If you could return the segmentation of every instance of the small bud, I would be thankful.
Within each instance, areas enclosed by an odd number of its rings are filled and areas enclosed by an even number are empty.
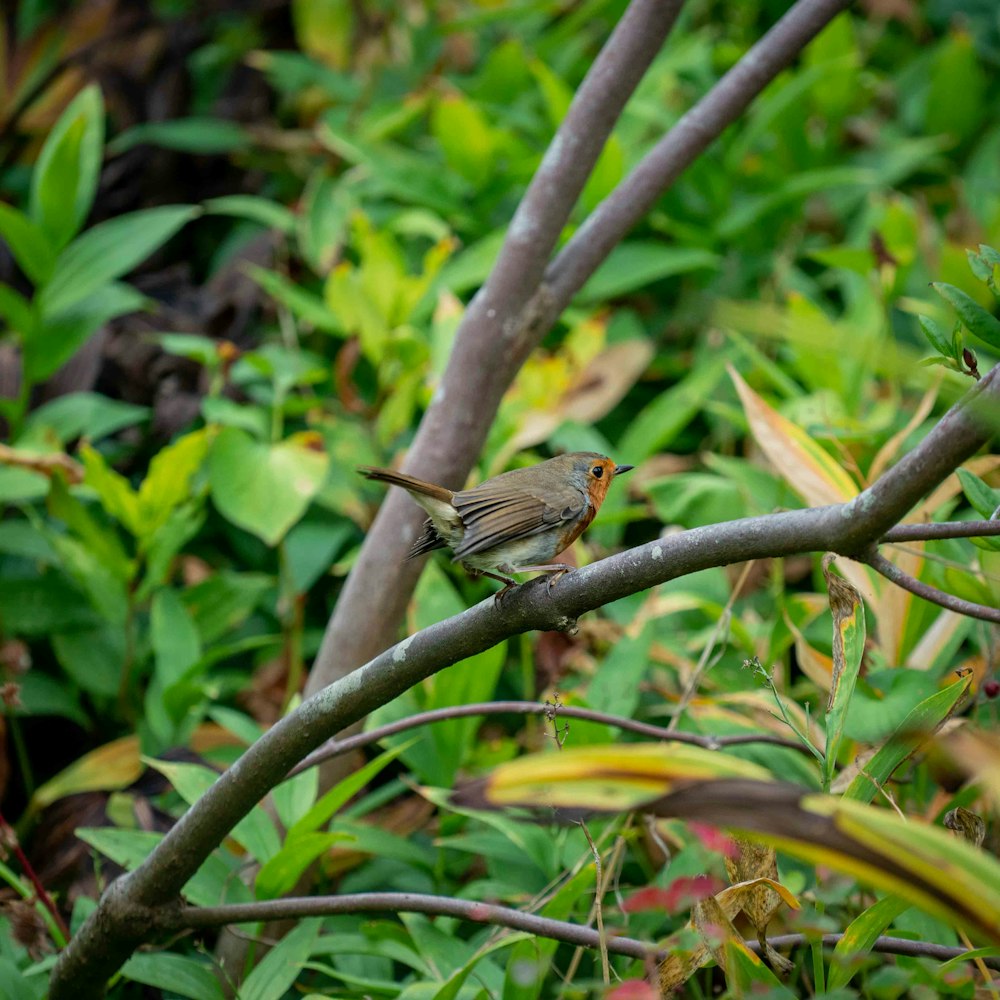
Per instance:
[[[967,347],[964,347],[962,353],[963,361],[969,374],[977,380],[981,378],[978,368],[978,361],[974,352]]]
[[[992,677],[981,685],[984,696],[990,699],[995,699],[1000,693],[1000,681]]]

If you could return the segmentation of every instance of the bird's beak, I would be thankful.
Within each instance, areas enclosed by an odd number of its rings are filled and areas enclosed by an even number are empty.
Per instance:
[[[635,467],[631,465],[616,465],[614,471],[616,476],[626,473]]]

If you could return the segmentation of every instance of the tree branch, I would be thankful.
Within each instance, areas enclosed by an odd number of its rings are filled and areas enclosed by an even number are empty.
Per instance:
[[[392,892],[373,892],[331,896],[303,897],[210,907],[181,907],[162,911],[158,918],[159,929],[170,932],[252,922],[282,920],[350,913],[388,913],[415,912],[435,916],[446,916],[523,931],[573,945],[595,949],[605,944],[609,952],[639,959],[663,959],[667,953],[651,944],[612,933],[602,937],[596,929],[543,917],[508,907],[478,901],[416,893]],[[966,955],[968,949],[893,937],[879,937],[871,950],[884,953],[948,960]],[[802,932],[767,938],[774,948],[792,948],[810,944],[815,938]],[[833,947],[840,941],[843,933],[822,935],[823,945]],[[1000,957],[984,958],[986,966],[1000,970]],[[755,939],[744,942],[754,951],[761,951],[760,943]]]
[[[962,599],[924,583],[900,569],[874,549],[863,561],[896,585],[930,602],[963,615],[1000,624],[1000,609],[992,608]]]
[[[556,301],[566,304],[623,237],[639,221],[691,163],[731,124],[736,121],[763,88],[792,63],[804,46],[838,14],[849,6],[851,0],[799,0],[694,107],[689,110],[586,220],[556,258],[545,277]]]
[[[546,702],[518,701],[499,701],[459,705],[427,711],[342,739],[331,740],[314,752],[289,772],[290,778],[329,759],[378,742],[392,735],[437,722],[466,717],[508,714],[526,714],[543,715],[552,719],[571,718],[604,724],[654,739],[667,740],[698,746],[712,750],[730,746],[753,744],[766,744],[780,746],[801,752],[808,752],[801,742],[769,734],[750,733],[716,737],[677,731],[652,724],[589,709]]]
[[[890,530],[880,539],[880,543],[900,543],[914,541],[973,538],[1000,535],[1000,520],[987,521],[979,520],[977,521],[964,521],[898,525]]]
[[[987,441],[994,428],[983,412],[1000,404],[1000,367],[996,367],[954,406],[916,448],[854,501],[824,507],[789,511],[693,529],[633,548],[566,575],[551,590],[543,578],[513,589],[498,608],[492,598],[410,636],[312,697],[276,724],[241,756],[173,827],[140,867],[115,881],[59,959],[50,984],[50,1000],[94,995],[153,929],[148,913],[174,901],[187,881],[236,824],[297,764],[326,740],[437,671],[528,630],[571,630],[580,614],[639,591],[700,570],[760,558],[829,550],[852,558],[888,531],[888,517],[898,518]]]

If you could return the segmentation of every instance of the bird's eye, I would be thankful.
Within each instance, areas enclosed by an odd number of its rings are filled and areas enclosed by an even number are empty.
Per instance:
[[[599,465],[595,465],[591,471],[593,476],[598,479],[602,478],[604,469]]]

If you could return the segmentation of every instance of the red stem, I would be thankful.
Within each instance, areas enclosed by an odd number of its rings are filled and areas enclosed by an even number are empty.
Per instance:
[[[29,860],[22,849],[14,829],[5,819],[0,812],[0,831],[2,835],[4,844],[12,850],[20,865],[24,874],[28,879],[34,889],[36,897],[48,911],[64,938],[64,942],[68,942],[71,936],[69,929],[50,895],[41,882]]]

